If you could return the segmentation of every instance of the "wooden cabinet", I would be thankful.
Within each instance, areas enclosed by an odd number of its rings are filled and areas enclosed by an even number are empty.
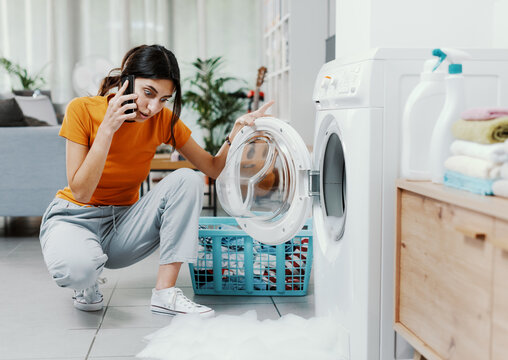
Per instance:
[[[508,264],[508,221],[495,220],[494,240],[497,247],[494,251],[494,255],[493,290],[492,315],[492,360],[506,360],[508,356]]]
[[[508,251],[508,200],[483,197],[432,184],[399,181],[398,185],[397,244],[395,329],[410,342],[417,351],[428,359],[507,359],[508,350]]]

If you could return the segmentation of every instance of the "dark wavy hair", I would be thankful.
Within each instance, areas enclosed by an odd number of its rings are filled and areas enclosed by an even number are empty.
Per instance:
[[[181,86],[180,77],[180,71],[177,60],[173,53],[161,45],[140,45],[129,50],[125,55],[119,68],[112,69],[102,82],[97,95],[104,96],[113,88],[120,87],[122,76],[129,75],[133,75],[136,77],[154,79],[164,79],[171,80],[175,86],[174,103],[171,121],[171,131],[170,144],[175,145],[174,127],[180,116],[182,104]]]

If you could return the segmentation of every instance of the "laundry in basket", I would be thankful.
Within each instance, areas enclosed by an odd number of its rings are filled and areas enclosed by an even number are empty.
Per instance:
[[[210,295],[254,295],[297,296],[306,294],[312,262],[312,236],[311,221],[307,222],[304,228],[292,239],[285,243],[274,246],[264,244],[254,240],[241,229],[233,218],[223,217],[204,217],[200,219],[198,260],[195,265],[190,264],[190,271],[194,290],[196,294]]]

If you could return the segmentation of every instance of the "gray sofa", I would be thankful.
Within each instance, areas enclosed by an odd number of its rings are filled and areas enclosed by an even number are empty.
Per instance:
[[[65,165],[65,139],[58,136],[60,126],[40,126],[36,127],[0,127],[0,216],[42,216],[57,190],[67,185]]]
[[[2,126],[0,130],[0,216],[42,216],[57,190],[67,185],[65,166],[65,139],[58,136],[60,126],[52,103],[48,96],[14,96],[14,94],[2,94],[6,96],[0,95],[0,122]],[[34,126],[33,122],[23,121],[26,117],[30,117],[48,126]]]

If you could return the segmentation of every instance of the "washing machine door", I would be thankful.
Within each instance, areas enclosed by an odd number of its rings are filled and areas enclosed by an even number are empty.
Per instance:
[[[311,211],[312,199],[309,195],[309,173],[311,169],[311,158],[304,141],[292,127],[279,119],[266,117],[257,119],[254,127],[244,127],[235,137],[228,154],[225,166],[216,182],[218,198],[224,210],[230,215],[235,218],[242,229],[255,239],[266,244],[275,245],[290,240],[303,226]]]
[[[328,114],[323,120],[317,132],[315,140],[314,157],[314,165],[320,174],[319,183],[320,194],[319,195],[319,202],[314,203],[313,213],[315,218],[316,228],[322,232],[321,239],[327,243],[331,241],[333,243],[341,240],[344,234],[347,211],[347,192],[345,150],[344,138],[341,130],[335,117]]]

